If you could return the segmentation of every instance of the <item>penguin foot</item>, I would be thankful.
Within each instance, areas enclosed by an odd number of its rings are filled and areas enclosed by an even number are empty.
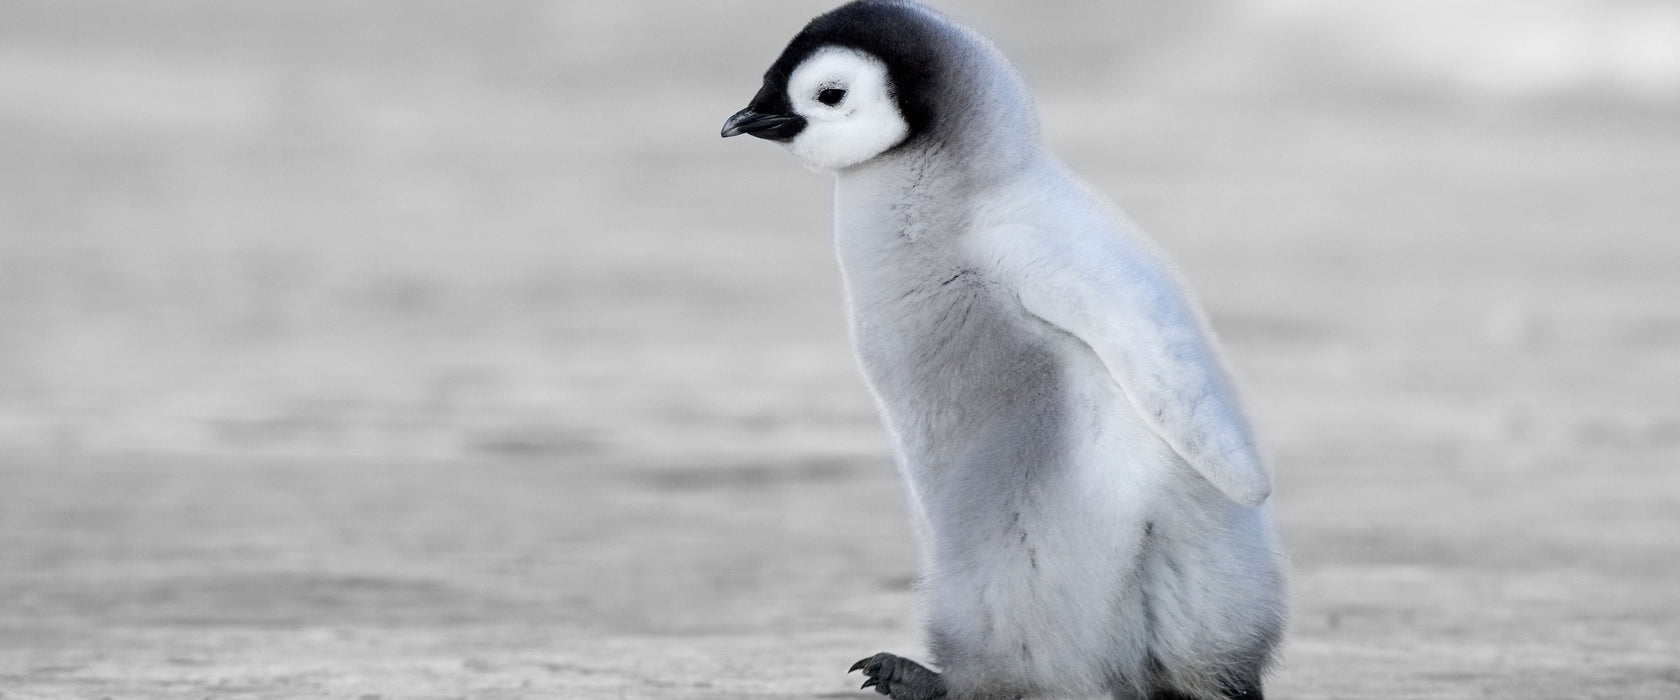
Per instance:
[[[938,700],[946,697],[946,686],[939,674],[913,661],[886,652],[882,652],[853,664],[848,672],[863,671],[867,678],[860,689],[874,688],[876,692],[896,700]]]

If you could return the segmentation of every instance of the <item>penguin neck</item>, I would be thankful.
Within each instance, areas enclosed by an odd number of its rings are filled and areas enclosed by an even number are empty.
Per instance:
[[[1025,138],[994,139],[979,149],[973,141],[951,141],[932,133],[869,161],[836,173],[836,234],[842,243],[896,247],[938,247],[950,242],[968,228],[975,209],[982,207],[990,192],[1026,172],[1045,155],[1034,133]]]

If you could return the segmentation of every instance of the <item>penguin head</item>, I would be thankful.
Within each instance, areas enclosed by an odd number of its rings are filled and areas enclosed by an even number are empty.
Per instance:
[[[900,108],[886,65],[877,56],[849,47],[829,45],[817,49],[800,62],[785,79],[785,85],[765,88],[783,93],[777,97],[786,104],[767,112],[757,111],[768,106],[755,99],[753,105],[729,118],[722,132],[725,137],[744,133],[781,142],[806,166],[819,170],[839,170],[864,162],[902,142],[911,131]]]
[[[746,108],[729,117],[720,133],[724,137],[747,134],[781,143],[806,166],[818,170],[841,170],[863,163],[927,134],[933,121],[932,80],[940,63],[935,35],[943,25],[933,14],[915,3],[892,0],[858,0],[815,19],[791,41],[765,75],[763,85]]]

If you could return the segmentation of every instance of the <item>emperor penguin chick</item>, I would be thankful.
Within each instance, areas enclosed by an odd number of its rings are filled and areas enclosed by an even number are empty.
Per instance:
[[[857,662],[869,688],[899,700],[1112,696],[1117,699],[1262,698],[1261,683],[1285,628],[1284,565],[1268,502],[1271,481],[1204,317],[1172,267],[1137,228],[1068,172],[1042,145],[1031,101],[1017,72],[989,40],[911,0],[859,0],[815,18],[787,45],[747,107],[725,121],[722,136],[748,134],[783,144],[803,165],[836,174],[836,239],[857,355],[889,432],[921,546],[926,635],[935,670],[886,652]]]

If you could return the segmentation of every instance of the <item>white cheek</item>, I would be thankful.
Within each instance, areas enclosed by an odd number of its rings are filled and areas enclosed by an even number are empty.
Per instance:
[[[849,49],[831,47],[817,51],[793,71],[787,84],[793,111],[806,119],[806,127],[785,146],[805,165],[816,170],[839,170],[862,163],[897,145],[907,136],[909,128],[889,91],[886,67],[877,58]],[[824,88],[843,85],[848,92],[839,106],[824,105],[815,99]]]
[[[821,170],[838,170],[862,163],[898,144],[907,136],[908,127],[894,105],[863,105],[849,113],[833,115],[839,118],[819,119],[807,117],[807,126],[787,146],[798,159],[809,167]]]

